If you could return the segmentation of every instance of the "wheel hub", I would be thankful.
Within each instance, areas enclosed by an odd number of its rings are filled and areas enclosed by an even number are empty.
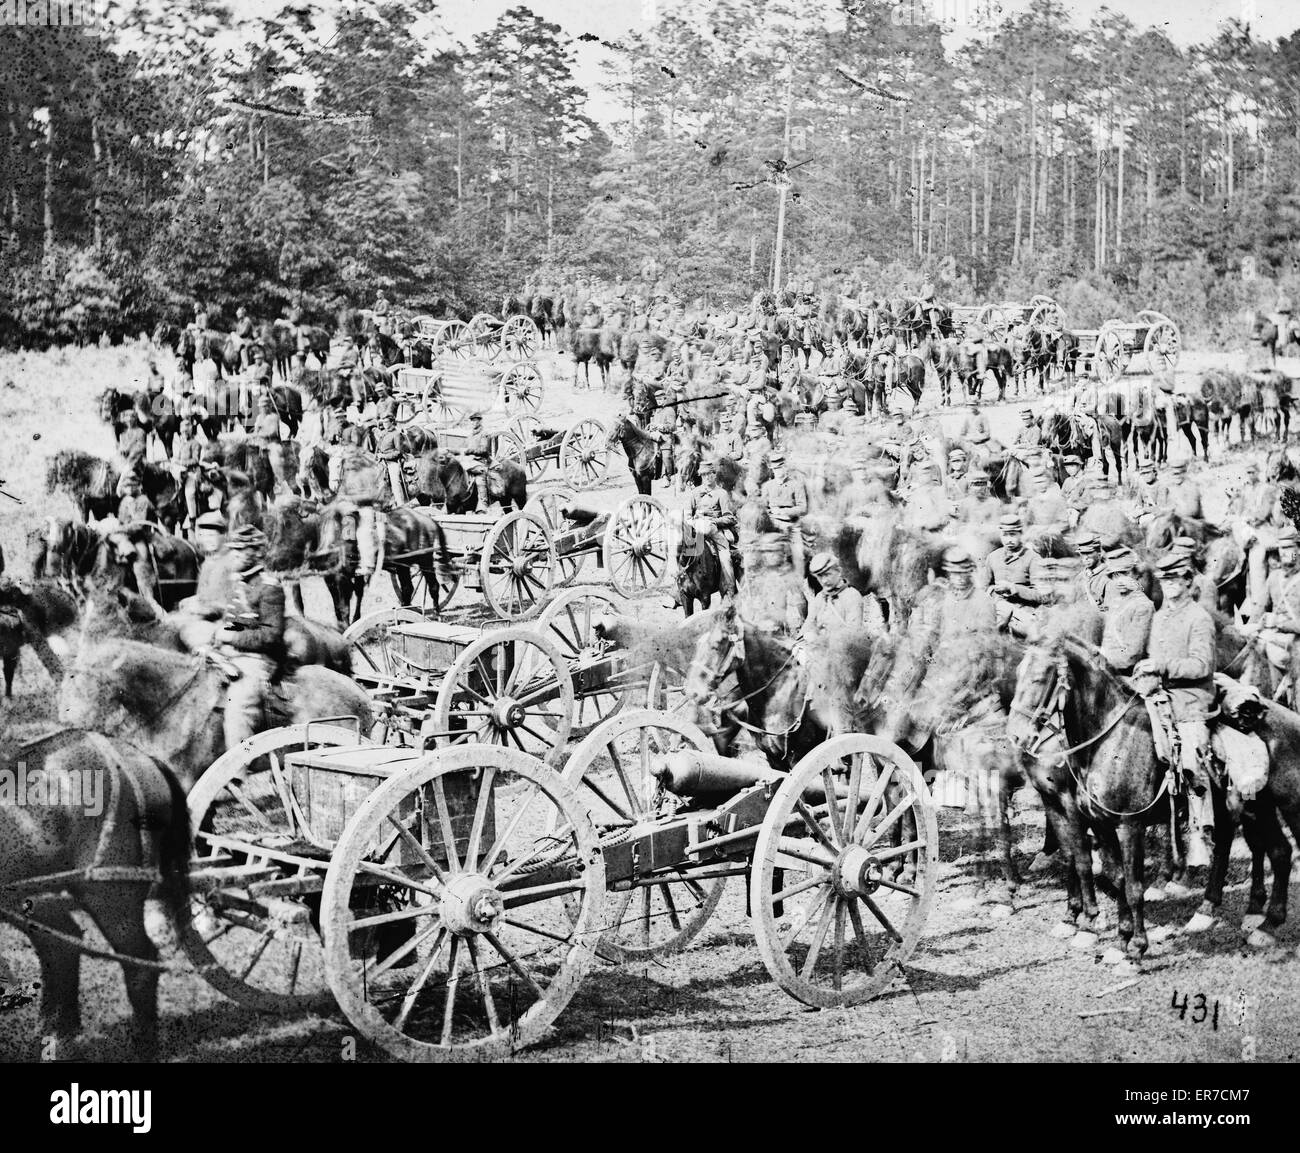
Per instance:
[[[532,567],[531,559],[526,556],[521,556],[515,558],[511,563],[512,572],[517,576],[521,577],[530,572]]]
[[[869,895],[878,889],[882,871],[881,862],[866,849],[857,845],[850,845],[840,852],[832,867],[832,881],[836,891],[842,896]]]
[[[507,696],[494,701],[492,708],[492,721],[498,728],[515,728],[522,724],[525,716],[525,710],[514,698]]]
[[[451,932],[460,935],[488,933],[493,931],[504,912],[504,900],[485,877],[479,874],[459,874],[450,881],[441,900],[439,912],[443,925]]]

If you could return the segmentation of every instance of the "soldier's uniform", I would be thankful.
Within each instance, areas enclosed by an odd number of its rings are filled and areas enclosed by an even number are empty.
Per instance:
[[[1018,431],[1013,445],[1017,447],[1037,449],[1044,443],[1044,435],[1032,409],[1025,409],[1020,413],[1025,422]]]
[[[808,493],[802,480],[787,474],[779,478],[775,476],[763,485],[760,495],[777,530],[785,536],[790,550],[795,573],[802,577],[804,566],[804,553],[800,523],[808,508]],[[779,451],[772,453],[770,462],[774,470],[780,470],[784,465],[784,454]]]
[[[1036,588],[1031,577],[1031,568],[1036,556],[1017,539],[1012,543],[1003,545],[989,554],[986,561],[989,577],[989,591],[997,606],[998,623],[1002,627],[1008,627],[1014,622],[1025,623],[1033,614],[1018,610],[1032,609],[1051,600],[1051,592],[1045,592],[1041,583]],[[1022,526],[1019,514],[1007,514],[1000,519],[999,526],[1004,536],[1022,531]]]
[[[661,478],[667,478],[675,473],[675,449],[674,436],[677,431],[679,408],[667,404],[669,397],[661,391],[655,398],[656,408],[649,424],[649,431],[658,437],[657,455],[659,462],[659,474]]]
[[[988,415],[972,407],[967,412],[959,433],[959,439],[965,442],[965,444],[973,467],[983,467],[988,463],[989,451],[987,446],[991,436]]]
[[[224,718],[226,749],[232,749],[265,726],[264,699],[269,686],[281,671],[284,657],[285,599],[282,587],[266,575],[262,563],[266,538],[253,526],[245,526],[235,537],[232,546],[239,556],[235,564],[247,566],[235,574],[234,588],[217,641],[226,648],[241,675],[228,686]]]
[[[133,424],[124,428],[118,441],[118,450],[125,461],[128,472],[138,471],[142,467],[147,455],[147,437],[144,429],[137,424]]]
[[[800,631],[803,640],[812,644],[830,635],[843,635],[845,631],[856,632],[865,627],[874,634],[882,633],[885,628],[883,614],[879,604],[874,596],[866,598],[857,590],[844,582],[834,557],[827,552],[814,557],[810,565],[810,573],[824,583],[822,590],[810,597],[807,613]],[[827,578],[833,568],[834,580]]]
[[[1130,675],[1138,661],[1146,657],[1152,621],[1155,611],[1154,604],[1142,591],[1124,580],[1124,576],[1132,573],[1132,560],[1128,558],[1116,558],[1107,563],[1108,576],[1119,578],[1113,586],[1107,603],[1101,647],[1103,654],[1116,672],[1122,675]]]
[[[204,445],[193,435],[186,435],[183,428],[173,442],[171,469],[183,492],[186,505],[186,528],[193,528],[202,511],[199,507],[198,485],[204,453]]]
[[[1089,502],[1087,478],[1082,471],[1080,458],[1073,454],[1067,454],[1064,458],[1066,476],[1060,487],[1061,496],[1067,507],[1080,515],[1087,507]],[[1071,472],[1072,466],[1076,470]]]
[[[1205,793],[1211,783],[1207,762],[1209,751],[1208,714],[1213,701],[1213,677],[1216,661],[1215,624],[1208,612],[1188,595],[1176,603],[1166,596],[1161,608],[1153,615],[1148,645],[1148,660],[1136,670],[1140,676],[1147,666],[1163,677],[1173,719],[1181,744],[1181,769],[1192,779],[1194,792]],[[1161,580],[1175,579],[1190,574],[1192,568],[1184,556],[1175,555],[1160,563]],[[1213,824],[1203,815],[1202,824]]]
[[[397,504],[404,504],[408,498],[404,474],[402,470],[403,452],[403,435],[389,419],[381,421],[380,430],[376,440],[376,455],[380,461],[384,463],[388,487],[392,501]],[[486,509],[485,503],[481,508]]]
[[[745,445],[744,438],[735,430],[734,426],[723,426],[715,436],[714,441],[715,450],[719,457],[727,457],[735,461],[741,460],[745,452]]]
[[[1298,542],[1296,530],[1284,528],[1278,535],[1277,542],[1280,554],[1279,562],[1267,576],[1265,603],[1252,606],[1254,610],[1249,628],[1259,625],[1259,635],[1270,663],[1281,673],[1292,677],[1290,701],[1298,700],[1296,677],[1300,670],[1300,571],[1295,566]]]
[[[688,503],[687,513],[690,520],[707,522],[710,530],[708,534],[713,540],[721,569],[722,587],[721,591],[724,596],[734,595],[736,590],[735,569],[735,557],[738,541],[738,524],[735,503],[728,491],[716,482],[694,489]]]
[[[474,481],[477,489],[478,499],[477,511],[484,513],[489,512],[489,500],[488,470],[492,453],[491,438],[482,430],[481,419],[476,413],[471,419],[471,432],[465,443],[463,454],[470,462],[467,470]]]
[[[255,422],[251,435],[252,439],[264,445],[281,440],[280,416],[267,405],[261,410]]]

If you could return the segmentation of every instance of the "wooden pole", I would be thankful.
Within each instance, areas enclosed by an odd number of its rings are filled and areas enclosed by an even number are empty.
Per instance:
[[[793,63],[791,58],[787,65],[787,76],[784,133],[782,179],[779,192],[777,228],[773,268],[772,289],[774,293],[780,291],[787,193],[789,182],[787,171],[790,158],[790,120],[791,116]]]

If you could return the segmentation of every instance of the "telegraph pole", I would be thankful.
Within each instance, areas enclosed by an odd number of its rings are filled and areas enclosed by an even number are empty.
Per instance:
[[[779,194],[777,227],[772,286],[773,293],[780,291],[787,193],[791,183],[788,171],[790,156],[790,124],[792,104],[792,88],[793,66],[792,57],[788,57],[783,156],[782,170],[778,175],[778,186]]]

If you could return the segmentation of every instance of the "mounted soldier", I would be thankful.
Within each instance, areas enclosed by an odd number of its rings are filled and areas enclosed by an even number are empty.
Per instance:
[[[1023,611],[1044,603],[1043,592],[1033,586],[1030,572],[1033,555],[1024,545],[1022,521],[1019,514],[1011,513],[1000,517],[999,524],[1002,546],[989,554],[985,562],[989,573],[989,593],[997,601],[999,627],[1008,628],[1024,615]]]
[[[1075,578],[1085,596],[1100,610],[1104,611],[1106,604],[1106,595],[1109,585],[1109,560],[1102,554],[1100,538],[1094,533],[1085,530],[1075,533],[1075,548],[1081,563]],[[1124,548],[1124,558],[1131,568],[1132,553]]]
[[[697,533],[713,542],[719,564],[722,596],[733,597],[737,588],[735,575],[738,545],[738,525],[735,503],[730,493],[718,483],[716,467],[711,460],[703,460],[700,467],[700,485],[691,493],[687,511],[689,519],[695,523]]]
[[[886,625],[879,600],[872,594],[866,597],[847,583],[835,555],[830,552],[819,552],[810,561],[809,572],[821,588],[815,593],[807,586],[808,608],[800,632],[804,646],[800,646],[801,653],[806,645],[820,645],[830,638],[843,636],[866,629],[875,635],[884,634]]]
[[[1147,655],[1149,638],[1155,607],[1139,586],[1135,556],[1128,550],[1121,550],[1105,563],[1105,570],[1108,581],[1101,651],[1117,674],[1130,677],[1137,663]]]
[[[488,472],[492,456],[492,447],[491,438],[483,429],[483,418],[481,413],[476,412],[470,416],[470,434],[465,443],[462,454],[465,471],[475,484],[478,498],[477,509],[480,513],[487,513],[490,507],[488,479]]]
[[[196,422],[193,416],[186,416],[181,418],[178,437],[174,443],[171,469],[184,495],[186,514],[182,527],[183,536],[191,537],[201,513],[199,495],[204,446],[196,436]]]
[[[229,542],[236,577],[222,625],[213,639],[240,674],[229,683],[225,704],[224,724],[226,748],[232,749],[265,726],[265,697],[282,672],[284,659],[285,599],[281,585],[267,576],[264,567],[267,540],[264,533],[252,525],[244,525]]]
[[[376,330],[382,335],[391,336],[393,328],[393,320],[391,306],[383,290],[379,289],[376,294],[376,298],[371,307],[371,312]]]
[[[404,448],[402,433],[398,430],[394,414],[386,412],[379,417],[379,429],[376,440],[376,455],[383,464],[388,487],[392,502],[399,505],[407,503],[408,496],[403,468]],[[480,489],[480,511],[487,511],[487,502]],[[486,486],[486,471],[483,479]]]
[[[808,494],[805,482],[787,472],[785,454],[781,449],[772,451],[769,461],[773,477],[763,485],[760,499],[765,506],[777,532],[787,541],[796,575],[802,580],[805,557],[801,525],[801,520],[808,512]]]
[[[1267,660],[1276,671],[1279,680],[1289,679],[1289,690],[1274,695],[1288,703],[1300,699],[1297,687],[1300,682],[1300,540],[1294,527],[1287,526],[1280,530],[1276,538],[1278,561],[1267,577],[1264,602],[1252,606],[1251,621],[1242,628],[1249,635],[1260,637]]]
[[[1187,780],[1189,808],[1192,826],[1212,835],[1214,820],[1208,792],[1211,786],[1209,714],[1214,698],[1213,678],[1216,662],[1215,624],[1209,613],[1192,598],[1193,568],[1187,557],[1175,553],[1158,564],[1163,606],[1153,615],[1147,657],[1139,661],[1133,672],[1144,695],[1162,698],[1158,708],[1167,707],[1179,745],[1178,763]],[[1205,848],[1194,835],[1189,850],[1189,864],[1197,863],[1192,854]]]

